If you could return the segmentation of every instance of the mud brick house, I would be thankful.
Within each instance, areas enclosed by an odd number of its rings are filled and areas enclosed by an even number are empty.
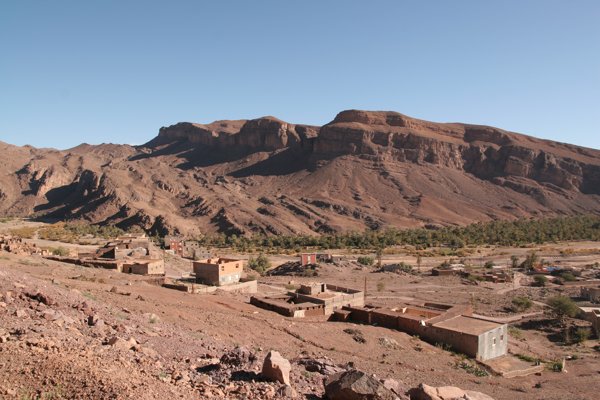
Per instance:
[[[391,309],[384,309],[372,307],[345,307],[341,310],[334,313],[337,320],[347,321],[375,325],[391,329],[396,329],[414,335],[419,335],[422,339],[435,344],[441,343],[450,346],[456,351],[463,353],[480,361],[484,361],[505,355],[508,348],[508,338],[507,325],[472,317],[472,308],[468,306],[457,306],[429,303],[419,305],[411,304]]]
[[[317,253],[301,253],[300,256],[300,262],[302,266],[308,265],[311,264],[316,264],[317,262]]]
[[[207,259],[193,262],[193,269],[197,282],[209,285],[220,286],[239,282],[243,271],[244,261],[242,260],[223,258],[209,258]]]
[[[174,252],[173,253],[183,257],[185,241],[180,237],[170,236],[166,236],[164,239],[165,247],[170,250]]]
[[[596,287],[582,287],[581,290],[581,297],[593,303],[599,303],[600,305],[600,285]]]
[[[255,306],[276,312],[285,316],[294,317],[300,317],[321,315],[325,316],[330,315],[336,310],[346,306],[360,307],[364,305],[364,293],[361,291],[323,283],[311,283],[306,285],[302,285],[297,291],[274,296],[263,297],[253,296],[250,302]]]
[[[453,265],[436,267],[432,268],[431,273],[434,276],[447,276],[460,275],[465,270],[465,266],[462,264],[451,264]]]
[[[165,275],[164,259],[138,259],[124,262],[122,268],[122,272],[126,273],[142,275]]]

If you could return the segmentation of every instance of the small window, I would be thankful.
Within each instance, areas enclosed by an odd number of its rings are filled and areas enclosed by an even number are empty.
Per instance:
[[[495,336],[493,339],[493,344],[491,345],[495,346],[497,342],[497,338]]]
[[[504,335],[501,335],[500,337],[500,341],[503,341],[504,339]]]
[[[221,272],[224,272],[224,266],[221,266]]]

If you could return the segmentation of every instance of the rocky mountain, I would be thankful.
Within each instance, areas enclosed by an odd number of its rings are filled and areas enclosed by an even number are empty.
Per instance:
[[[64,151],[12,146],[1,142],[0,213],[4,215],[35,216],[48,219],[79,220],[130,227],[136,225],[154,233],[178,232],[189,234],[204,232],[221,232],[229,234],[309,234],[394,227],[411,227],[432,224],[465,224],[476,221],[600,212],[600,151],[531,137],[491,127],[456,123],[436,123],[411,118],[399,113],[349,110],[338,114],[333,121],[321,127],[288,123],[272,117],[249,120],[216,121],[210,124],[181,123],[161,128],[157,137],[142,146],[84,144]]]

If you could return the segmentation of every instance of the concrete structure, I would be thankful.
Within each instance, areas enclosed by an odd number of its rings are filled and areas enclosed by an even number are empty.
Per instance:
[[[304,266],[310,264],[316,264],[317,262],[317,253],[301,253],[300,256],[300,262],[302,266]]]
[[[164,259],[138,259],[124,262],[122,268],[122,273],[128,273],[142,275],[165,275]]]
[[[296,291],[274,296],[262,297],[251,297],[251,304],[291,317],[300,317],[321,315],[324,316],[330,315],[345,306],[360,307],[364,305],[364,293],[361,291],[323,283],[312,283],[303,285]]]
[[[410,304],[389,310],[371,307],[346,307],[334,314],[337,320],[350,321],[381,326],[392,329],[396,329],[414,335],[418,335],[425,340],[435,344],[440,343],[451,346],[454,350],[463,353],[480,361],[484,361],[505,355],[508,347],[508,340],[507,325],[472,317],[472,308],[468,306],[456,306],[428,303],[418,305]]]
[[[220,286],[239,282],[243,271],[244,261],[235,259],[219,258],[209,258],[205,260],[197,261],[193,261],[193,271],[196,277],[197,282],[216,286]]]
[[[163,287],[193,294],[203,294],[212,293],[218,290],[241,293],[249,293],[253,294],[258,292],[258,288],[256,279],[251,281],[241,282],[218,287],[216,286],[210,286],[184,281],[171,281],[163,283]]]
[[[582,287],[581,290],[581,297],[593,303],[599,303],[600,305],[600,286],[596,287]]]

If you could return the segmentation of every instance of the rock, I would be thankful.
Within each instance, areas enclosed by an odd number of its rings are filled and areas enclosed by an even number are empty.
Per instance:
[[[330,360],[326,358],[312,359],[314,358],[303,358],[298,361],[299,364],[304,365],[306,370],[310,372],[316,372],[320,373],[324,375],[330,375],[344,371],[344,368],[340,367],[336,365]]]
[[[90,326],[103,327],[105,324],[104,320],[100,319],[98,315],[96,314],[91,314],[93,315],[89,315],[87,319],[87,324]]]
[[[130,340],[125,340],[121,338],[114,336],[107,340],[106,344],[107,344],[116,348],[124,350],[129,350],[133,348],[133,347],[137,345],[137,341],[133,338],[128,339]]]
[[[284,385],[286,386],[283,386],[277,390],[277,397],[280,398],[294,399],[297,398],[297,394],[295,390],[290,386],[288,385]]]
[[[270,351],[267,355],[263,363],[261,374],[264,377],[271,380],[277,381],[286,385],[290,385],[289,375],[291,370],[291,365],[289,361],[281,356],[279,352],[275,351]]]
[[[46,305],[49,306],[55,305],[56,303],[52,298],[47,295],[39,291],[34,293],[29,292],[25,293],[26,296],[41,303]]]
[[[25,309],[19,309],[15,311],[14,315],[18,318],[25,318],[29,315],[28,314]]]
[[[333,400],[395,400],[399,398],[394,393],[375,378],[361,371],[355,370],[350,370],[333,375],[327,378],[325,382],[325,392],[328,399]]]
[[[61,317],[61,313],[50,309],[48,309],[42,312],[42,318],[47,320],[52,321],[59,319]]]
[[[405,389],[399,382],[394,379],[389,378],[381,381],[384,386],[385,387],[390,390],[396,394],[400,396],[403,395],[406,391]]]
[[[410,389],[408,393],[413,400],[494,400],[493,398],[483,393],[472,391],[466,391],[457,387],[450,386],[434,387],[421,383],[417,388]]]
[[[245,347],[238,346],[232,350],[222,355],[220,359],[220,363],[224,365],[236,367],[241,367],[246,366],[255,362],[257,358],[255,354]]]

